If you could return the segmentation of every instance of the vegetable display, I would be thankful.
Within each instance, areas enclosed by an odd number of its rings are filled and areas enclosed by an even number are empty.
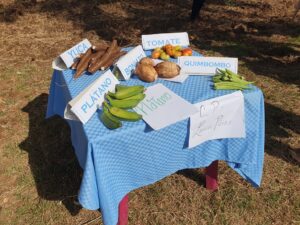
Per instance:
[[[102,108],[102,112],[100,116],[100,119],[105,126],[109,129],[116,129],[122,126],[122,121],[129,121],[133,122],[142,119],[141,115],[133,111],[129,111],[125,109],[131,109],[138,105],[139,102],[145,98],[144,90],[145,90],[144,86],[138,85],[134,86],[116,85],[116,93],[109,92],[106,96],[106,101],[103,102]]]
[[[126,53],[125,51],[121,51],[121,49],[118,45],[116,40],[113,40],[110,46],[102,45],[97,46],[93,46],[87,50],[84,54],[79,55],[77,58],[71,67],[71,68],[76,70],[76,72],[74,76],[74,78],[78,78],[79,77],[86,71],[93,74],[94,73],[98,70],[104,70],[108,68],[120,57]]]
[[[159,58],[166,61],[170,59],[170,57],[177,58],[180,56],[191,56],[192,54],[192,49],[188,48],[181,49],[183,48],[180,46],[174,46],[170,44],[169,44],[159,48],[155,48],[152,53],[151,56],[152,58],[157,59]]]
[[[239,90],[250,89],[249,83],[250,84],[254,82],[252,82],[246,81],[244,77],[233,72],[227,69],[223,70],[219,69],[217,69],[217,72],[215,76],[213,76],[214,88],[216,90]]]

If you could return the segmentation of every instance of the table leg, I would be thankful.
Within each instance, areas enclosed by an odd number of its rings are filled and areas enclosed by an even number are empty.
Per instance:
[[[128,221],[128,195],[126,195],[121,201],[119,204],[119,213],[118,224],[116,225],[127,225]]]
[[[205,170],[206,176],[206,188],[209,190],[214,191],[218,189],[218,184],[217,180],[218,172],[218,160],[215,161],[213,161],[208,167],[207,166]]]

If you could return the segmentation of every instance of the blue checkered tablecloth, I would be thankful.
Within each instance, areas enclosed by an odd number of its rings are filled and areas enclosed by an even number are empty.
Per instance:
[[[118,206],[123,197],[131,191],[140,187],[151,184],[181,169],[205,167],[215,160],[223,160],[238,173],[255,187],[260,185],[263,167],[264,147],[264,101],[262,92],[253,85],[253,89],[243,91],[245,103],[246,138],[233,138],[208,141],[192,149],[187,149],[189,124],[188,119],[172,125],[158,131],[154,131],[142,120],[138,122],[124,122],[121,128],[114,130],[108,130],[99,119],[99,112],[95,113],[85,125],[77,121],[67,120],[71,130],[72,143],[78,160],[83,170],[83,177],[79,192],[79,201],[84,208],[95,210],[100,208],[103,216],[104,224],[109,225],[116,225],[118,220]],[[48,99],[47,118],[53,115],[59,115],[63,117],[65,107],[70,100],[75,97],[103,73],[99,72],[91,76],[86,74],[75,80],[73,76],[75,72],[71,70],[59,71],[54,70]],[[147,87],[157,83],[161,83],[191,103],[197,103],[202,101],[234,92],[222,90],[216,91],[211,88],[213,84],[210,76],[191,76],[183,83],[175,83],[159,79],[153,83],[144,83],[135,77],[123,83],[127,85],[136,85],[141,84]]]

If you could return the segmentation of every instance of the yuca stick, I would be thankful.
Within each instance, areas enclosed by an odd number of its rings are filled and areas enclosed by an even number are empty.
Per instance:
[[[98,51],[105,50],[110,46],[107,45],[99,45],[95,46],[92,46],[92,50],[96,52]]]
[[[127,53],[128,52],[122,51],[120,52],[118,52],[111,56],[109,60],[102,66],[104,67],[101,67],[101,70],[104,70],[112,65],[115,61],[116,60]]]
[[[95,66],[95,64],[96,64],[101,60],[102,60],[101,57],[96,58],[92,59],[91,59],[89,64],[89,68]],[[115,55],[120,52],[120,48],[119,47],[111,53],[112,56]],[[107,61],[109,61],[111,57],[108,57],[106,61],[102,61],[102,64],[101,64],[100,68],[97,69],[99,69],[104,65],[105,65]],[[107,53],[103,53],[102,56],[105,56],[103,55]]]
[[[90,73],[94,73],[103,66],[104,63],[110,58],[112,53],[114,52],[117,47],[118,49],[117,42],[116,40],[113,40],[111,44],[106,51],[104,55],[102,55],[102,57],[98,60],[89,66],[88,70]]]
[[[71,66],[71,69],[76,69],[78,65],[81,58],[82,58],[83,54],[78,55],[75,59],[74,62]]]
[[[80,58],[77,58],[73,64],[71,65],[71,69],[75,70],[77,67],[80,61]]]
[[[105,53],[106,49],[104,50],[100,50],[92,54],[91,58],[89,62],[89,66],[93,63],[98,59],[100,59],[103,55]]]
[[[77,67],[77,70],[74,76],[74,78],[76,78],[80,77],[85,70],[87,70],[89,61],[92,54],[92,50],[90,47],[82,57]]]
[[[112,57],[120,52],[121,48],[119,47],[118,47],[111,52],[109,57],[106,57],[106,59],[101,58],[100,60],[102,60],[101,68],[104,64],[105,66],[109,60],[110,62],[111,57]]]

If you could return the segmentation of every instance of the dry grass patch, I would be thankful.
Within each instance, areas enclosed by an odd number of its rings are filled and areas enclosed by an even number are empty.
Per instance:
[[[220,166],[220,190],[213,194],[204,189],[203,169],[181,171],[158,182],[130,193],[129,212],[129,224],[141,225],[232,224],[299,224],[300,196],[299,181],[300,165],[290,156],[290,150],[299,146],[300,137],[299,78],[300,65],[299,18],[292,22],[290,16],[293,10],[290,1],[282,1],[269,0],[264,2],[253,0],[208,1],[204,7],[199,20],[192,24],[188,19],[192,1],[77,1],[55,1],[3,0],[0,5],[0,52],[1,56],[0,69],[0,184],[0,224],[80,224],[95,219],[91,224],[101,224],[101,214],[97,211],[84,210],[74,204],[81,179],[81,172],[71,145],[69,128],[63,120],[56,117],[46,121],[44,119],[51,76],[51,62],[58,54],[84,38],[88,38],[92,43],[107,42],[116,37],[123,45],[135,45],[140,43],[140,35],[146,33],[189,31],[192,47],[205,55],[219,55],[239,57],[240,62],[239,71],[264,91],[266,105],[266,148],[264,174],[261,188],[256,189],[242,179],[223,162]]]

